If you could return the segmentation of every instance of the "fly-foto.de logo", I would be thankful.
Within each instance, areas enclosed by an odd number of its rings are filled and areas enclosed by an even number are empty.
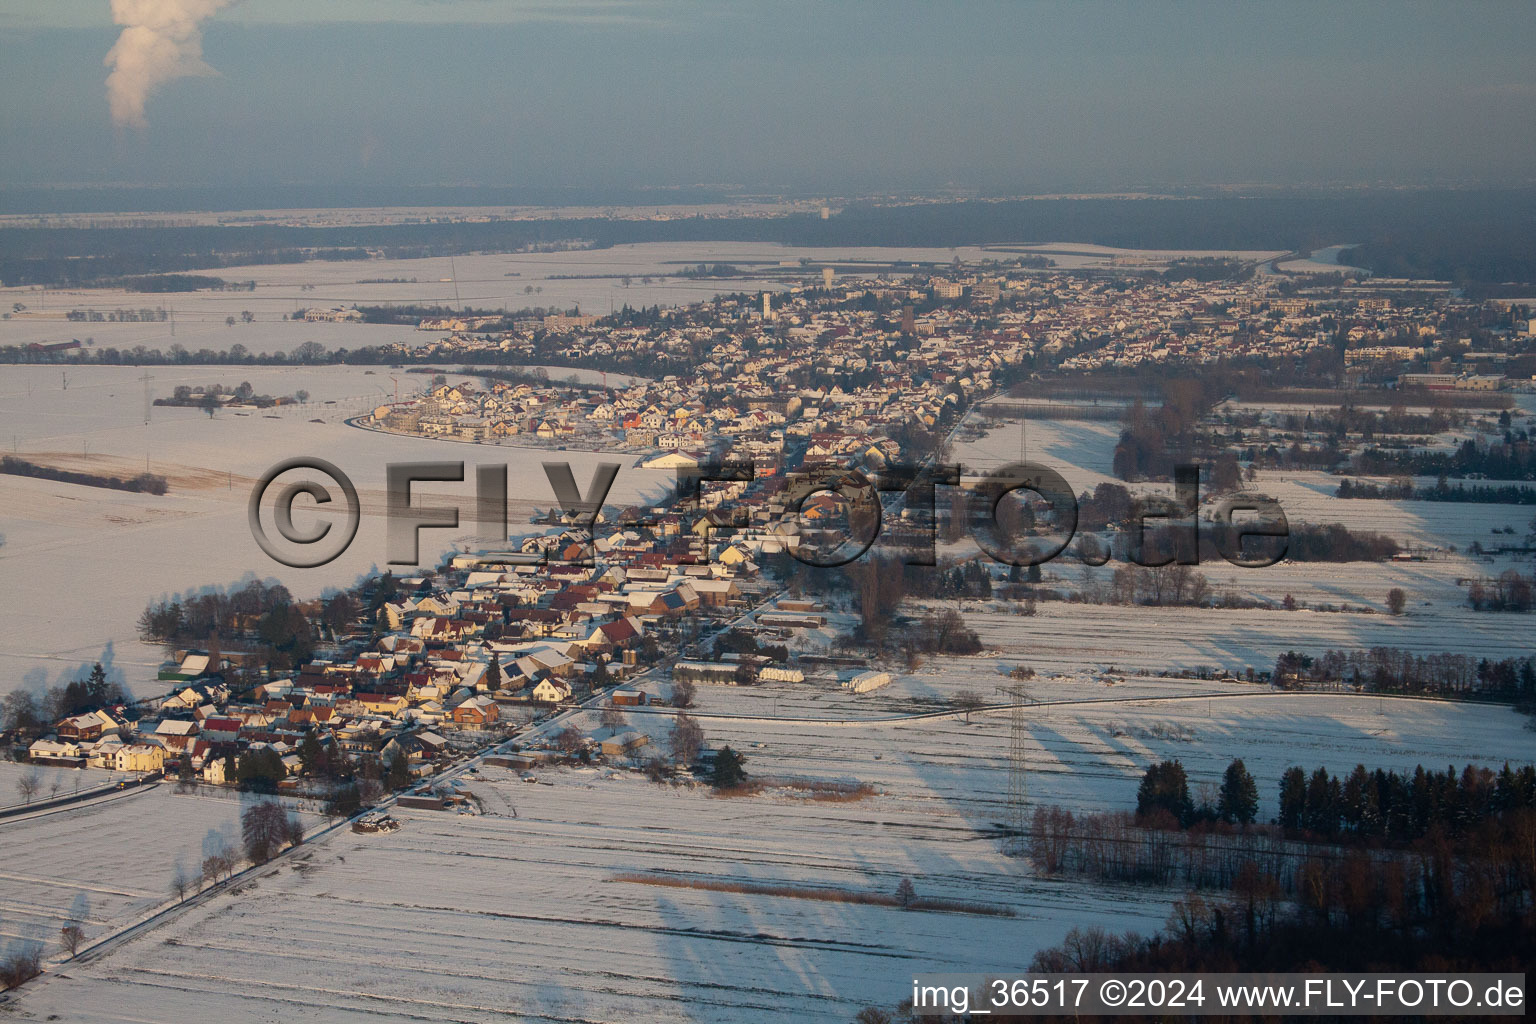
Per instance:
[[[1067,550],[1078,533],[1079,501],[1064,478],[1050,467],[1022,461],[969,476],[961,465],[890,466],[873,473],[826,465],[777,477],[766,504],[774,513],[766,522],[749,518],[746,507],[706,498],[712,485],[750,486],[758,482],[752,463],[719,462],[678,469],[673,495],[652,507],[654,514],[621,518],[620,529],[656,527],[661,516],[696,515],[707,548],[710,533],[755,529],[777,536],[790,556],[811,567],[837,567],[856,561],[876,545],[894,508],[901,508],[901,558],[908,564],[937,565],[940,487],[962,496],[958,513],[970,538],[989,558],[1022,568],[1051,561]],[[1173,494],[1145,494],[1115,530],[1123,557],[1144,566],[1199,564],[1204,550],[1240,567],[1258,568],[1276,564],[1286,553],[1290,526],[1278,501],[1249,492],[1224,497],[1201,523],[1198,465],[1175,468]],[[297,457],[277,463],[256,482],[248,502],[248,520],[255,543],[273,560],[293,568],[318,568],[338,558],[355,541],[363,505],[352,479],[332,463],[315,457]],[[508,466],[504,463],[476,464],[471,506],[421,504],[411,490],[416,484],[465,482],[465,462],[387,463],[385,477],[386,563],[419,566],[421,529],[459,529],[465,517],[474,522],[479,541],[488,549],[505,548],[509,534]],[[545,477],[567,528],[582,536],[581,555],[561,561],[591,562],[593,535],[621,466],[601,462],[583,495],[568,462],[544,462]],[[535,565],[550,559],[541,549],[516,556],[516,560]],[[830,501],[841,514],[808,516],[811,507]],[[1078,551],[1084,561],[1103,563],[1096,546]]]

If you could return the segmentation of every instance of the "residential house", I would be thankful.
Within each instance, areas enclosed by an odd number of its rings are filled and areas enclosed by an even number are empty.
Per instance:
[[[463,729],[487,729],[495,724],[499,716],[499,707],[490,696],[478,695],[463,702],[453,709],[450,717],[454,724]]]
[[[163,772],[166,750],[162,746],[146,743],[135,743],[120,746],[115,753],[114,769],[121,772]]]

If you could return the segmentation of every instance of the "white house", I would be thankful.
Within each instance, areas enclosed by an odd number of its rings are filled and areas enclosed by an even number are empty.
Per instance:
[[[572,692],[570,686],[560,679],[546,679],[539,682],[532,690],[533,699],[541,702],[556,703],[570,699]]]

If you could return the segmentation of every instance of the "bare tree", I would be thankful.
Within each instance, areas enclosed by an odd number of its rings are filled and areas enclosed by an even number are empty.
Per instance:
[[[195,885],[195,881],[182,866],[178,864],[172,879],[170,888],[173,894],[179,902],[185,899],[187,894]]]
[[[384,790],[381,781],[377,779],[361,778],[358,782],[358,787],[361,804],[365,806],[370,806],[376,803],[382,798]]]
[[[13,946],[0,961],[0,989],[8,990],[16,988],[40,973],[43,954],[42,943],[32,942]]]
[[[217,882],[221,876],[226,879],[231,876],[239,866],[239,853],[223,840],[204,857],[202,868],[205,883]]]
[[[899,905],[904,908],[910,907],[916,900],[915,886],[909,877],[904,877],[899,881],[896,891],[896,898]]]
[[[241,817],[242,835],[247,857],[254,864],[264,863],[291,841],[291,836],[288,813],[282,804],[275,800],[265,800],[249,805]]]
[[[644,771],[647,778],[658,785],[665,784],[668,773],[668,767],[665,761],[659,756],[653,756],[646,763]]]
[[[678,763],[687,764],[696,759],[703,744],[703,729],[696,720],[685,714],[679,714],[674,721],[673,727],[668,736],[668,749],[673,759]]]
[[[556,747],[568,756],[575,756],[586,748],[586,738],[582,732],[574,727],[567,727],[555,736]]]
[[[1400,588],[1393,588],[1388,592],[1387,599],[1387,603],[1390,613],[1395,616],[1401,615],[1405,611],[1407,596],[1405,591]]]
[[[847,567],[845,571],[853,584],[860,614],[862,635],[877,646],[882,643],[892,616],[905,596],[905,582],[901,565],[893,559],[875,557],[863,559]]]
[[[41,776],[37,769],[33,768],[24,774],[18,779],[16,784],[18,792],[28,804],[38,791],[41,785]]]
[[[672,705],[677,708],[690,708],[693,704],[696,690],[694,683],[686,679],[678,679],[673,681],[672,690]]]
[[[608,706],[602,712],[600,716],[600,725],[611,732],[616,733],[625,728],[628,723],[626,715],[616,707]]]
[[[216,884],[225,869],[225,858],[217,852],[204,857],[202,864],[202,882],[205,887]]]
[[[75,920],[70,920],[60,929],[60,947],[71,957],[75,956],[83,942],[85,933],[82,924]]]
[[[981,695],[974,691],[968,690],[957,691],[950,700],[956,707],[964,711],[966,724],[970,724],[971,713],[985,706],[985,702]]]

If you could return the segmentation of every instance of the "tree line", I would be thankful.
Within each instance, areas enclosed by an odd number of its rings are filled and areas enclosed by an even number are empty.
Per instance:
[[[1536,488],[1517,484],[1491,485],[1473,485],[1459,484],[1451,487],[1443,478],[1431,487],[1415,487],[1411,480],[1403,479],[1384,484],[1377,484],[1367,481],[1344,479],[1335,492],[1336,497],[1350,499],[1411,500],[1476,503],[1527,505],[1536,504]]]
[[[144,641],[208,646],[212,655],[220,637],[245,636],[263,647],[269,665],[289,669],[310,660],[317,639],[309,617],[281,584],[252,581],[242,587],[226,591],[215,587],[196,595],[151,603],[138,619],[139,634]],[[320,602],[316,621],[334,634],[355,620],[359,612],[358,601],[345,591]]]
[[[163,476],[146,472],[125,478],[96,473],[91,473],[46,466],[13,456],[2,456],[0,460],[0,474],[16,475],[81,485],[157,495],[164,495],[168,490],[168,480]]]
[[[1374,446],[1357,453],[1351,461],[1353,471],[1364,476],[1392,476],[1401,475],[1463,478],[1476,474],[1492,480],[1525,481],[1536,480],[1536,444],[1528,440],[1489,440],[1480,438],[1466,440],[1452,452],[1412,450],[1390,451]]]
[[[1442,772],[1417,766],[1412,773],[1368,769],[1358,764],[1348,776],[1331,775],[1322,766],[1309,773],[1299,766],[1288,768],[1280,780],[1278,825],[1289,834],[1346,842],[1407,844],[1435,833],[1457,839],[1479,833],[1487,824],[1506,824],[1536,809],[1536,767],[1528,765],[1515,769],[1506,763],[1498,773],[1468,765],[1459,773],[1451,767]]]
[[[1451,653],[1418,654],[1410,650],[1380,646],[1364,650],[1328,650],[1317,656],[1289,650],[1278,656],[1271,679],[1283,686],[1293,683],[1348,683],[1376,693],[1433,694],[1457,697],[1480,696],[1518,700],[1536,697],[1536,658],[1491,659]]]

